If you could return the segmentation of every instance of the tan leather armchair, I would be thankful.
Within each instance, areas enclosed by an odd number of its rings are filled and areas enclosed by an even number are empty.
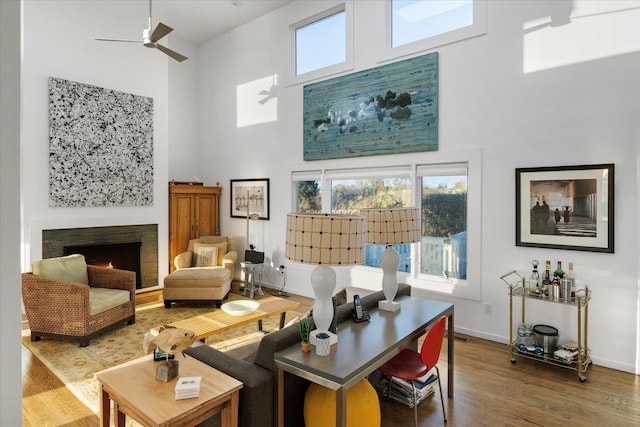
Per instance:
[[[175,271],[165,277],[163,295],[165,308],[170,308],[173,301],[215,301],[219,307],[222,300],[226,299],[231,288],[231,282],[233,278],[237,254],[234,241],[225,236],[202,236],[197,239],[190,240],[187,251],[177,255],[174,259]]]
[[[31,332],[31,341],[38,341],[42,337],[64,338],[79,341],[80,346],[87,346],[90,340],[98,335],[122,325],[135,323],[135,301],[136,281],[134,272],[86,265],[86,275],[88,283],[78,283],[65,281],[28,272],[22,274],[22,296],[27,318]]]

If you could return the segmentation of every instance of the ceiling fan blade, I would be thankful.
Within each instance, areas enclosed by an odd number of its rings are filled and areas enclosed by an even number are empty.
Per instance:
[[[155,42],[156,42],[164,37],[168,34],[173,31],[173,29],[164,24],[160,22],[155,28],[150,36],[150,39]]]
[[[189,58],[180,54],[166,47],[159,44],[156,44],[156,48],[158,49],[172,58],[179,62],[181,62]]]
[[[100,41],[119,42],[127,42],[138,43],[142,43],[142,41],[140,40],[119,39],[113,39],[99,38],[95,38],[95,40]]]

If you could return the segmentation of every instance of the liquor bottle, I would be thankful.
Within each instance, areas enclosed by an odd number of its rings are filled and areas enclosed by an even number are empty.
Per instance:
[[[539,261],[537,260],[533,260],[532,262],[533,268],[530,280],[530,293],[540,294],[541,289],[540,286],[539,273],[537,268],[538,268]]]
[[[570,296],[572,300],[575,298],[575,278],[573,270],[573,263],[569,261],[569,266],[568,279],[570,280],[571,284],[571,292]]]
[[[542,284],[543,292],[546,295],[548,295],[548,288],[551,284],[550,275],[551,261],[547,259],[546,263],[546,267],[544,277]]]
[[[573,270],[573,262],[569,262],[568,267],[568,278],[574,279]]]
[[[557,268],[554,272],[553,274],[554,276],[554,280],[559,281],[564,275],[564,271],[562,270],[561,261],[558,261],[557,264]]]

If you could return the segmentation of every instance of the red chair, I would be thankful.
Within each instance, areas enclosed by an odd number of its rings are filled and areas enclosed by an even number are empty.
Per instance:
[[[441,401],[444,420],[447,423],[439,371],[437,366],[444,336],[447,318],[444,316],[438,320],[427,333],[420,351],[420,353],[409,349],[404,349],[397,355],[379,368],[382,373],[389,377],[389,385],[387,391],[387,397],[389,396],[392,381],[392,377],[402,379],[411,383],[413,391],[414,401],[416,403],[416,389],[413,381],[427,374],[435,366]],[[414,404],[414,426],[418,426],[417,404]]]

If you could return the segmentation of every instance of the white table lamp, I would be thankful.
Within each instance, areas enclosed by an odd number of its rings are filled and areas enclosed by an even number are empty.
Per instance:
[[[285,256],[290,260],[307,264],[318,264],[311,274],[311,283],[315,298],[313,308],[313,318],[317,329],[310,334],[310,340],[313,345],[315,336],[320,333],[328,333],[331,337],[331,343],[337,342],[337,336],[328,332],[333,318],[333,308],[332,297],[336,283],[336,275],[331,265],[350,265],[364,263],[365,217],[340,215],[291,213],[287,215],[287,224]]]
[[[360,212],[367,218],[367,243],[387,246],[380,256],[380,262],[383,272],[382,287],[386,300],[379,302],[379,309],[389,311],[398,311],[401,303],[394,301],[398,289],[397,272],[399,264],[399,255],[391,245],[398,244],[408,244],[420,241],[420,217],[418,208],[397,208],[381,209],[364,209]]]

